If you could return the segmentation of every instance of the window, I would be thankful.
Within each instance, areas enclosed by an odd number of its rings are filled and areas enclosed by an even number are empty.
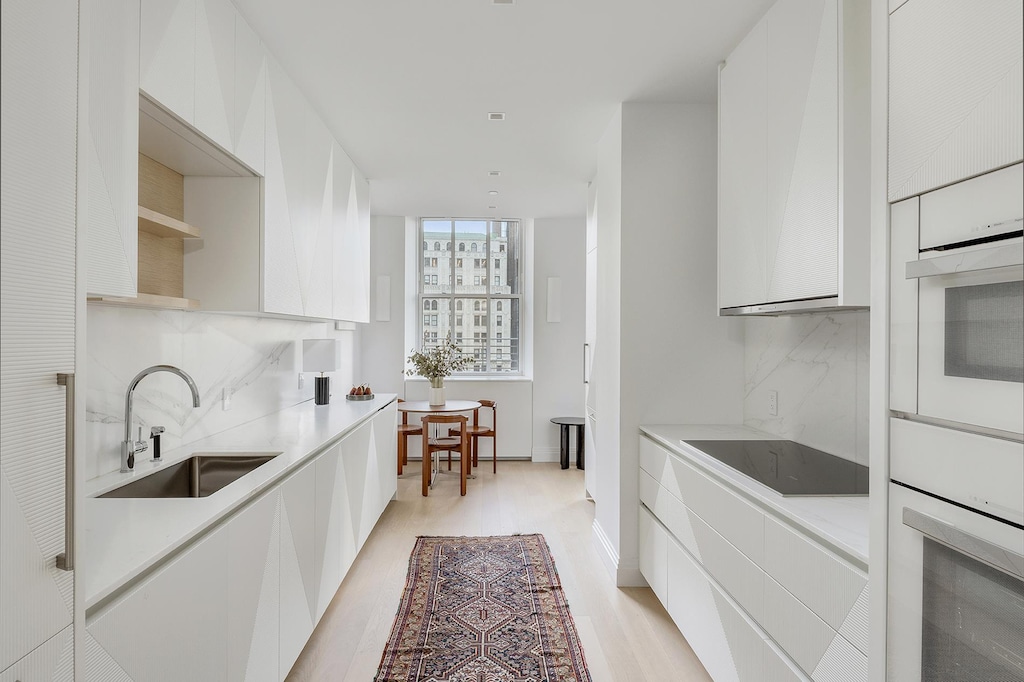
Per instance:
[[[424,260],[424,267],[429,267],[430,265],[430,258],[425,257]]]
[[[432,259],[423,262],[424,276],[419,293],[420,300],[430,300],[429,318],[423,322],[421,333],[426,345],[434,338],[443,338],[450,333],[463,350],[473,361],[464,371],[468,373],[501,374],[521,374],[520,360],[522,352],[521,325],[523,312],[521,227],[518,221],[478,219],[437,219],[425,218],[420,221],[420,239],[425,248],[420,256]],[[473,319],[465,319],[462,311],[471,311]],[[470,251],[471,261],[466,261],[463,255]],[[428,245],[434,245],[435,251],[427,251]]]
[[[438,310],[438,302],[436,299],[431,302],[431,310],[435,311]]]
[[[423,303],[423,308],[426,312],[430,309],[430,301],[425,299]]]

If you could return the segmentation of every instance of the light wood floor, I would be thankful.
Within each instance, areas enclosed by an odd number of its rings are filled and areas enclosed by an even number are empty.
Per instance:
[[[545,536],[558,569],[594,682],[615,681],[687,682],[710,679],[650,588],[615,588],[594,547],[591,532],[595,504],[584,499],[583,472],[573,468],[563,471],[557,463],[499,462],[497,475],[491,474],[490,463],[481,462],[477,478],[470,481],[467,496],[460,498],[458,476],[440,476],[427,499],[420,495],[420,463],[412,461],[399,481],[397,497],[385,511],[287,680],[371,681],[375,674],[398,607],[415,538],[419,535],[490,535],[540,532]]]

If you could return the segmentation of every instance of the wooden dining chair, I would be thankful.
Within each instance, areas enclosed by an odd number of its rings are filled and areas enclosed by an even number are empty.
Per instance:
[[[467,478],[471,465],[469,439],[467,432],[468,417],[462,415],[452,414],[427,414],[421,418],[423,438],[422,489],[422,495],[427,497],[430,484],[433,456],[433,452],[444,451],[449,451],[449,460],[453,451],[458,452],[460,463],[460,494],[465,496],[467,487]],[[449,426],[447,436],[431,437],[430,432],[430,424],[436,424]],[[458,424],[458,428],[449,427],[453,424]]]
[[[493,438],[492,448],[493,473],[496,473],[497,452],[496,439],[496,426],[497,422],[496,411],[496,402],[489,400],[478,400],[482,408],[473,410],[472,424],[467,428],[467,432],[472,441],[472,460],[473,466],[479,466],[479,438]],[[481,424],[479,413],[481,409],[490,409],[490,425]]]
[[[402,475],[404,466],[408,464],[408,437],[422,435],[423,431],[421,425],[408,423],[408,413],[401,412],[402,423],[398,425],[397,471],[398,475]],[[399,398],[398,403],[406,402]]]

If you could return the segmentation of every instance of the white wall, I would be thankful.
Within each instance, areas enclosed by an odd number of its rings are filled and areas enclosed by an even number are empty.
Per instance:
[[[767,318],[751,318],[746,320],[744,423],[868,466],[869,313],[865,312],[841,312]],[[768,413],[768,392],[772,390],[778,391],[778,414],[773,416]]]
[[[374,391],[398,394],[404,397],[404,361],[408,354],[405,338],[405,239],[406,221],[405,217],[385,216],[373,216],[371,220],[370,275],[370,324],[359,326],[360,364],[357,381],[370,384]],[[377,320],[378,302],[377,280],[381,275],[390,279],[390,299],[387,306],[390,320],[385,321]]]
[[[551,417],[566,416],[584,417],[583,370],[583,353],[585,314],[585,218],[537,219],[534,224],[534,280],[533,413],[533,442],[532,453],[534,461],[556,461],[560,457],[559,427],[550,422]],[[559,306],[560,322],[548,322],[548,278],[557,278],[560,286]]]
[[[596,369],[598,417],[597,508],[595,528],[619,585],[642,584],[637,557],[637,515],[638,425],[645,423],[739,423],[742,419],[744,358],[742,321],[717,317],[716,266],[716,111],[712,105],[626,103],[605,134],[597,177],[598,284]],[[621,184],[619,216],[615,216],[617,178]],[[622,158],[616,171],[616,155]]]
[[[191,375],[200,389],[201,408],[193,409],[189,390],[180,378],[163,372],[143,378],[134,393],[134,437],[140,424],[147,438],[152,425],[164,425],[163,450],[168,450],[313,398],[313,375],[306,375],[304,388],[298,389],[298,375],[301,364],[301,340],[305,338],[338,338],[342,345],[342,370],[331,374],[332,393],[338,398],[351,387],[356,360],[355,332],[335,331],[331,323],[89,305],[87,316],[87,371],[86,478],[91,478],[120,469],[120,444],[124,436],[124,404],[127,385],[139,371],[153,364],[173,364]],[[232,394],[230,408],[224,411],[221,399],[224,388]]]

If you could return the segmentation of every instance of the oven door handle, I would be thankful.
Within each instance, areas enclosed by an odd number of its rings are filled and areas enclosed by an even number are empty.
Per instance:
[[[990,566],[1019,579],[1024,579],[1024,555],[1009,550],[957,528],[947,522],[904,506],[903,511],[903,524],[915,529],[935,541]]]
[[[935,276],[959,274],[1004,267],[1019,266],[1024,264],[1024,250],[1019,241],[1011,244],[1003,244],[988,248],[906,262],[906,279],[917,279]]]

